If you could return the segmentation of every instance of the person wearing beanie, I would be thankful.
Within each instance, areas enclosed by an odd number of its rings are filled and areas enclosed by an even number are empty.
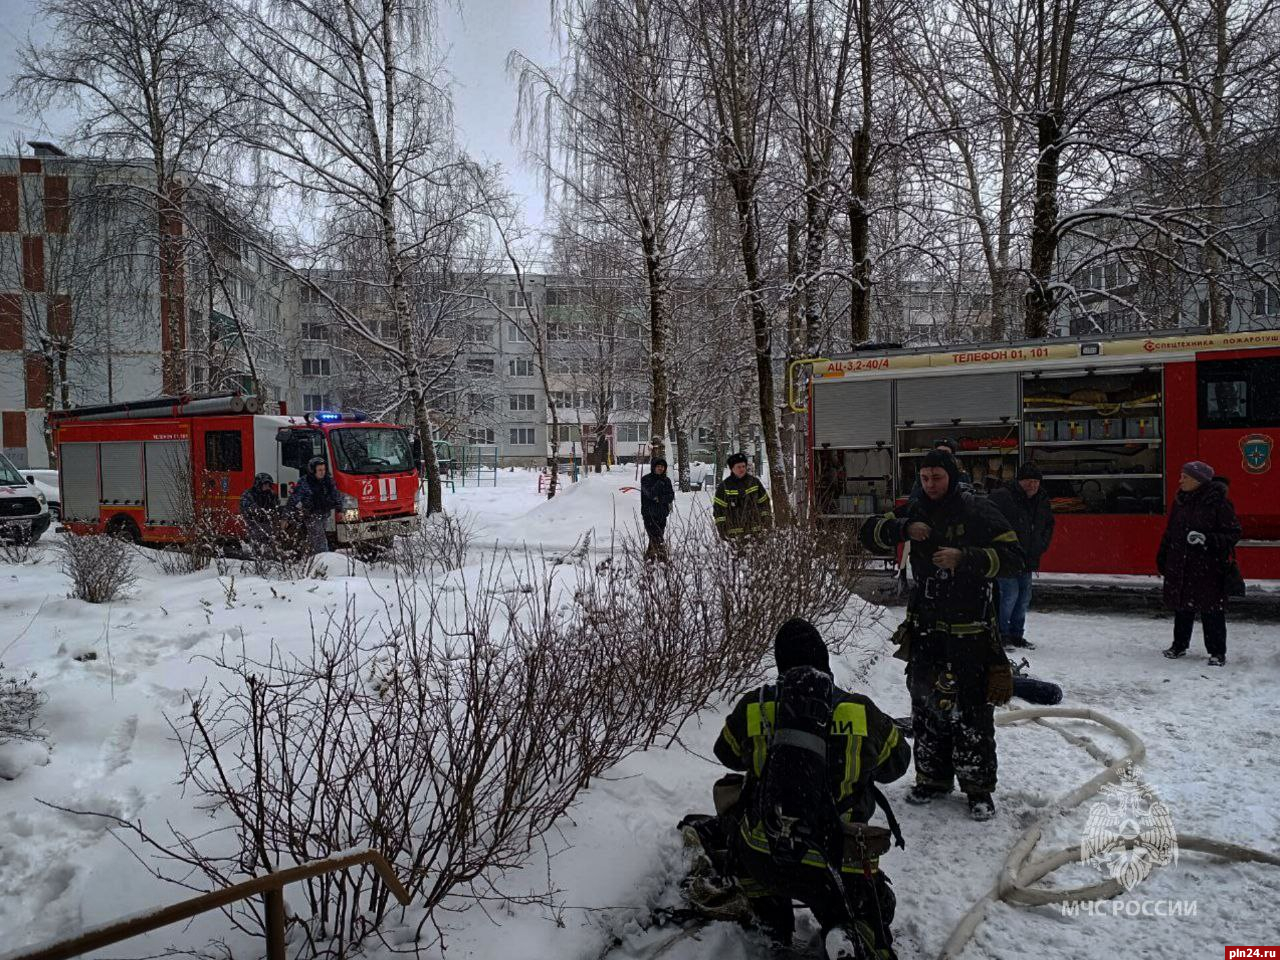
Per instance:
[[[641,513],[644,526],[649,541],[645,558],[665,558],[665,527],[675,498],[672,483],[667,473],[668,465],[664,458],[656,457],[650,460],[650,470],[641,479]]]
[[[1005,483],[990,494],[990,503],[1000,511],[1017,535],[1024,554],[1025,564],[1022,572],[1015,577],[998,577],[999,626],[1004,645],[1032,649],[1034,645],[1025,639],[1025,621],[1032,599],[1033,573],[1039,570],[1041,559],[1050,546],[1055,527],[1055,521],[1048,494],[1042,487],[1042,471],[1034,463],[1028,462],[1019,467],[1016,480]]]
[[[959,448],[958,443],[952,439],[941,439],[934,442],[933,449],[924,457],[927,459],[935,454],[946,454],[954,461],[956,476],[956,486],[952,489],[965,490],[971,490],[973,486],[971,476],[962,467],[955,453]],[[923,491],[920,481],[917,475],[908,498],[916,499],[923,495]]]
[[[713,748],[716,758],[730,770],[744,772],[741,798],[726,815],[697,826],[698,839],[717,837],[760,926],[778,943],[790,947],[795,924],[793,902],[798,900],[811,910],[826,935],[836,929],[862,941],[865,951],[855,955],[893,958],[891,926],[897,901],[877,859],[850,859],[847,846],[837,867],[844,891],[836,891],[828,865],[829,851],[808,847],[800,860],[780,858],[770,845],[768,828],[758,816],[757,792],[764,790],[776,797],[768,777],[784,777],[786,794],[811,798],[816,809],[843,822],[832,826],[843,839],[843,824],[866,824],[876,813],[878,784],[888,784],[904,776],[912,751],[895,724],[868,696],[843,690],[832,681],[828,649],[816,627],[804,618],[792,618],[778,628],[774,643],[778,681],[748,692],[729,714]],[[805,752],[786,737],[794,690],[813,682],[830,693],[823,701],[831,710],[816,721],[825,732],[825,762],[784,765],[787,750]]]
[[[864,546],[873,553],[891,556],[909,540],[908,561],[914,581],[903,623],[895,636],[900,648],[895,655],[907,661],[908,686],[912,700],[916,782],[907,800],[924,805],[950,792],[957,782],[967,797],[972,818],[989,820],[996,812],[992,795],[998,778],[993,705],[1007,702],[1012,695],[1012,669],[997,630],[993,580],[1020,576],[1026,561],[1018,537],[1002,513],[985,499],[961,488],[956,460],[943,450],[933,450],[923,458],[918,472],[922,496],[908,500],[901,517],[894,511],[863,524],[859,536]]]
[[[718,485],[713,496],[713,517],[716,528],[721,537],[730,541],[755,534],[769,528],[772,524],[771,504],[767,490],[758,478],[749,473],[746,455],[739,452],[730,455],[727,462],[730,472]]]
[[[1224,666],[1226,657],[1227,574],[1242,530],[1225,484],[1215,479],[1214,468],[1202,461],[1190,461],[1182,466],[1179,486],[1157,554],[1157,568],[1164,580],[1163,599],[1166,607],[1174,612],[1174,640],[1163,656],[1176,660],[1187,654],[1197,613],[1201,621],[1209,666]]]
[[[327,530],[328,521],[342,504],[342,498],[333,479],[328,473],[326,460],[322,457],[313,457],[308,462],[306,471],[294,486],[287,503],[287,510],[301,518],[305,550],[312,555],[326,551],[330,548]]]

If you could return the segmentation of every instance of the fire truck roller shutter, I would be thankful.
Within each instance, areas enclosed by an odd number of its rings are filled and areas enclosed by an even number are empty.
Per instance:
[[[891,383],[887,381],[815,383],[813,390],[814,420],[814,435],[817,442],[835,448],[873,445],[878,442],[891,443],[893,428],[891,412]]]
[[[62,496],[61,507],[63,520],[97,522],[99,518],[99,501],[98,443],[71,442],[59,444],[59,477],[61,482]]]
[[[141,505],[143,501],[142,443],[134,441],[118,441],[100,443],[101,485],[102,503],[112,505]]]
[[[1019,419],[1018,373],[969,374],[953,374],[941,377],[905,378],[897,382],[897,420],[900,425],[909,421],[920,424],[946,424],[958,419],[962,421],[994,421],[1007,416],[1011,421]]]
[[[146,471],[146,518],[148,523],[173,524],[180,522],[183,514],[184,492],[183,487],[190,475],[190,451],[187,441],[148,441],[145,445]]]

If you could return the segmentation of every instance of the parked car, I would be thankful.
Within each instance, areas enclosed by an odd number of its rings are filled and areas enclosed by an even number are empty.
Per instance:
[[[43,469],[35,470],[28,469],[20,471],[29,485],[33,486],[45,496],[52,519],[56,521],[61,519],[61,508],[58,472],[54,470]]]
[[[0,538],[36,542],[49,527],[51,521],[46,495],[30,483],[6,457],[0,454]]]

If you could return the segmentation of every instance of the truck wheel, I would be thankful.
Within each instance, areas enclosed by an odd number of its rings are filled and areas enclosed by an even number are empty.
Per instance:
[[[141,535],[136,523],[132,518],[126,515],[117,515],[108,522],[105,529],[107,535],[135,544],[141,544]]]

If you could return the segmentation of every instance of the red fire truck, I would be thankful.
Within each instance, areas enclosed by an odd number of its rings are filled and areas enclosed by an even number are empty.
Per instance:
[[[810,491],[816,514],[836,522],[880,513],[908,495],[920,460],[939,438],[955,439],[961,463],[980,492],[1013,478],[1020,463],[1033,461],[1040,467],[1057,516],[1057,533],[1041,567],[1044,571],[1086,574],[1155,574],[1154,560],[1183,462],[1205,460],[1226,480],[1244,531],[1237,558],[1247,579],[1280,579],[1280,469],[1272,470],[1280,432],[1280,330],[1211,335],[1184,331],[1139,337],[1079,338],[942,350],[937,348],[876,350],[815,363],[809,383]]]
[[[272,475],[282,506],[311,458],[324,457],[344,501],[328,524],[333,545],[386,541],[417,526],[418,481],[407,431],[393,424],[369,422],[360,414],[319,413],[303,417],[259,415],[256,398],[229,394],[203,397],[177,397],[75,409],[53,413],[64,526],[76,534],[108,532],[148,544],[181,543],[188,535],[193,507],[215,519],[219,532],[228,537],[242,537],[238,499],[261,471]]]

